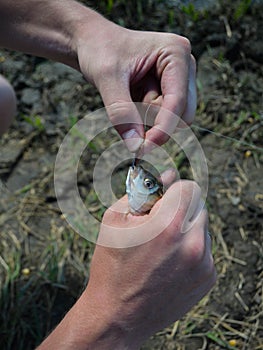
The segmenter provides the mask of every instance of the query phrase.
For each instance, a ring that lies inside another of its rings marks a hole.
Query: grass
[[[25,115],[22,115],[22,117],[29,125],[33,126],[34,129],[39,131],[40,132],[44,131],[45,128],[44,123],[42,119],[39,115],[33,115],[29,116]]]
[[[176,350],[203,349],[215,350],[228,349],[261,350],[263,340],[262,315],[263,304],[262,295],[262,227],[260,223],[262,216],[262,195],[260,188],[255,185],[256,172],[261,171],[262,152],[253,146],[259,147],[262,139],[262,113],[246,100],[246,88],[251,82],[236,75],[229,61],[222,54],[217,61],[218,74],[228,79],[220,79],[217,88],[223,93],[205,104],[200,100],[196,124],[216,131],[218,135],[200,132],[199,138],[208,152],[208,164],[210,171],[211,192],[208,197],[208,205],[210,216],[210,229],[213,239],[213,252],[218,274],[218,282],[214,289],[182,319],[158,333],[142,347],[143,350],[172,349]],[[41,170],[35,179],[15,191],[0,192],[0,349],[32,350],[59,321],[77,298],[88,281],[90,260],[95,246],[70,229],[61,214],[53,194],[53,164],[49,164],[48,171]],[[169,26],[174,26],[177,21],[175,10],[167,5],[167,13],[162,13],[163,9],[161,2],[136,2],[136,7],[130,2],[125,8],[125,1],[105,1],[105,12],[119,21],[148,29],[155,29],[150,18],[159,18],[163,27],[167,17]],[[100,203],[90,183],[93,166],[101,152],[114,140],[112,134],[102,133],[89,144],[79,169],[82,197],[94,216],[100,219],[105,209]],[[45,139],[45,128],[41,115],[24,118],[42,138],[30,138],[20,157],[24,165],[30,155],[43,146]],[[180,170],[188,179],[191,175],[184,154],[168,142],[166,147]],[[204,18],[193,9],[187,12],[179,15],[197,24]],[[240,1],[236,17],[243,18],[250,9],[246,7],[247,1]],[[5,143],[10,138],[21,140],[24,135],[13,129],[5,138]],[[231,109],[237,96],[243,102],[236,110]],[[69,118],[69,129],[75,125],[78,118],[74,115]],[[79,130],[72,128],[73,136],[79,137]],[[222,157],[215,165],[213,155]],[[228,136],[233,139],[223,140],[220,134]],[[228,5],[227,12],[235,13]],[[60,140],[55,138],[54,142],[59,144]],[[93,227],[90,233],[96,235]]]
[[[200,12],[197,10],[192,2],[188,2],[190,3],[187,5],[183,5],[182,4],[181,9],[193,22],[197,22],[200,16]]]
[[[0,221],[5,224],[1,231],[0,250],[0,306],[1,310],[0,317],[0,349],[27,349],[34,348],[57,323],[64,313],[73,303],[81,291],[88,278],[88,265],[93,249],[93,245],[68,228],[56,207],[48,206],[40,197],[41,191],[45,191],[45,187],[40,187],[43,182],[41,177],[38,182],[33,182],[28,191],[17,191],[13,207],[6,211],[0,212]],[[47,224],[47,230],[39,231],[37,222],[41,220]],[[70,287],[72,283],[74,288]]]
[[[54,327],[64,313],[72,304],[78,295],[74,289],[70,290],[69,279],[73,279],[79,287],[79,293],[87,278],[88,259],[93,247],[73,232],[56,227],[56,232],[50,233],[41,244],[42,249],[41,253],[33,247],[31,254],[27,255],[22,245],[27,246],[29,238],[25,237],[21,244],[10,231],[1,235],[1,286],[0,305],[1,309],[0,320],[1,328],[0,349],[29,349],[41,342],[49,329]]]
[[[240,0],[238,3],[234,12],[234,17],[235,21],[237,21],[239,20],[246,14],[250,7],[252,2],[252,0]]]
[[[80,293],[88,279],[88,269],[94,246],[72,231],[68,226],[54,203],[46,203],[44,198],[47,190],[46,183],[40,175],[38,180],[31,181],[26,187],[16,191],[16,200],[13,196],[12,207],[5,211],[0,212],[0,222],[5,223],[4,228],[1,232],[0,249],[1,253],[0,260],[1,291],[0,304],[1,309],[0,318],[1,329],[0,348],[7,349],[31,349],[40,342],[48,331],[53,328]],[[215,312],[211,307],[211,301],[220,298],[220,291],[216,288],[212,295],[207,296],[183,319],[156,335],[154,339],[161,338],[167,343],[187,344],[191,341],[202,344],[200,348],[206,349],[209,343],[209,349],[249,349],[249,344],[260,344],[260,333],[262,329],[259,322],[260,316],[260,306],[248,317],[241,320],[235,318],[226,312]],[[213,202],[209,200],[210,222],[210,229],[213,234],[213,251],[217,268],[219,281],[223,281],[227,272],[246,265],[242,257],[235,256],[235,251],[231,250],[223,234],[225,225],[215,211]],[[236,176],[242,180],[237,181],[235,187],[224,188],[217,188],[222,197],[228,198],[244,191],[247,184],[242,177],[242,170],[238,168]],[[105,208],[98,206],[96,194],[91,187],[86,198],[86,205],[95,208],[95,215],[101,216]],[[168,144],[179,168],[184,164],[184,158],[175,146],[174,152]],[[237,291],[240,298],[235,301],[242,307],[247,304],[242,298],[242,286]],[[237,123],[245,130],[247,126],[242,113]],[[47,225],[47,230],[38,230],[40,219],[43,225]],[[259,294],[262,283],[259,276],[257,289]],[[48,187],[52,187],[52,177],[48,182]],[[246,234],[242,234],[243,240],[248,239]],[[148,349],[147,344],[141,349]],[[184,349],[178,345],[177,349]]]

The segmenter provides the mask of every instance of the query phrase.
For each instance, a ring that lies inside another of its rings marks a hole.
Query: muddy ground
[[[263,58],[263,7],[261,2],[253,2],[247,9],[245,1],[236,1],[235,6],[223,1],[215,1],[205,9],[189,5],[175,8],[173,2],[136,1],[136,5],[121,1],[105,2],[96,7],[108,17],[116,22],[134,29],[158,30],[179,33],[190,38],[198,66],[198,89],[199,99],[196,119],[192,128],[199,140],[205,153],[209,170],[209,188],[207,201],[210,217],[210,231],[213,237],[213,248],[218,277],[216,286],[198,305],[181,320],[161,331],[149,340],[141,349],[188,349],[262,349],[263,339],[262,312],[262,276],[262,240],[263,178],[262,174],[263,106],[262,98],[263,72],[262,64]],[[58,148],[68,130],[88,112],[103,106],[100,97],[92,86],[86,83],[79,73],[60,64],[22,54],[0,50],[0,72],[10,80],[16,91],[18,102],[18,112],[15,121],[9,131],[0,139],[0,174],[2,179],[0,205],[0,281],[1,291],[0,308],[0,349],[33,349],[57,323],[74,302],[87,282],[89,263],[94,247],[73,231],[64,220],[57,205],[53,182],[53,169]],[[109,140],[103,138],[84,155],[83,163],[79,170],[79,189],[87,204],[99,218],[105,209],[98,201],[92,187],[92,172],[97,158],[108,145]],[[180,177],[191,177],[186,160],[180,156]]]

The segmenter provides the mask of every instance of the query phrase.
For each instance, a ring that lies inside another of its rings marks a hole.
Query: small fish
[[[161,182],[149,171],[145,170],[142,166],[133,164],[129,169],[126,181],[126,192],[128,195],[128,200],[130,213],[137,215],[143,215],[149,212],[155,203],[162,197],[163,193],[163,186]]]

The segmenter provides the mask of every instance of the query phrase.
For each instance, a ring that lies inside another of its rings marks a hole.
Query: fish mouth
[[[129,168],[130,176],[132,179],[133,179],[137,177],[139,173],[139,169],[141,168],[136,167],[138,166],[133,165]]]
[[[139,168],[135,166],[131,166],[130,165],[129,170],[126,183],[126,192],[131,195],[134,190],[135,186],[135,181],[139,175],[141,168]]]
[[[162,197],[163,193],[163,186],[161,182],[150,172],[141,165],[137,165],[132,164],[129,168],[128,175],[126,181],[126,192],[128,195],[129,209],[132,214],[137,215],[143,215],[149,212],[155,203]],[[147,188],[146,183],[152,181],[155,186]]]

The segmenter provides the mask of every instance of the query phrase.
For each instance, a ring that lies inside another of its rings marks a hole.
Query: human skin
[[[105,213],[99,239],[115,233],[115,229],[123,228],[123,232],[130,228],[137,234],[137,224],[141,221],[145,226],[145,231],[149,233],[153,230],[151,219],[155,218],[156,227],[160,232],[158,236],[141,245],[120,249],[97,245],[92,261],[89,283],[83,294],[58,326],[39,347],[39,349],[100,349],[137,349],[144,340],[156,331],[181,317],[210,290],[215,281],[215,273],[210,244],[210,238],[207,232],[207,212],[201,208],[200,191],[195,183],[178,181],[169,188],[147,216],[137,217],[127,213],[128,204],[126,196]],[[136,151],[143,142],[145,152],[149,151],[152,144],[160,145],[166,142],[169,134],[176,129],[178,121],[177,115],[189,124],[193,121],[196,105],[195,80],[195,64],[188,39],[174,34],[132,31],[121,27],[105,19],[101,15],[76,2],[69,0],[0,0],[0,46],[14,50],[18,50],[64,63],[82,72],[85,78],[97,87],[102,97],[111,121],[123,138],[133,138],[137,142],[126,142],[131,151]],[[163,107],[156,117],[153,127],[145,133],[141,118],[132,101],[148,102]],[[192,224],[190,229],[182,231],[182,225],[187,217]],[[0,126],[2,132],[7,126]]]
[[[216,275],[211,252],[211,240],[207,230],[207,213],[200,198],[200,188],[192,181],[177,181],[167,191],[164,196],[153,208],[149,215],[139,217],[125,213],[128,204],[126,196],[113,205],[105,214],[100,235],[112,234],[115,228],[123,228],[123,235],[127,228],[143,224],[148,224],[148,231],[152,230],[151,218],[155,216],[160,229],[160,234],[156,237],[141,245],[123,249],[109,248],[97,245],[93,256],[88,286],[77,302],[54,331],[40,346],[38,350],[51,349],[89,349],[96,350],[121,349],[138,349],[145,340],[154,333],[180,318],[209,291],[215,282]],[[187,216],[190,229],[182,231],[182,226]],[[167,226],[167,218],[171,219]]]
[[[130,150],[135,152],[144,141],[144,152],[150,151],[150,145],[156,144],[160,145],[166,142],[169,136],[176,128],[178,121],[175,115],[181,117],[186,123],[190,124],[194,117],[196,106],[195,75],[195,61],[191,53],[189,40],[176,34],[151,32],[135,31],[123,28],[105,19],[99,14],[77,2],[69,0],[44,0],[40,1],[32,0],[0,0],[0,46],[14,50],[18,50],[64,63],[82,72],[87,81],[91,82],[98,88],[108,112],[111,121],[124,140],[135,138],[135,142],[127,141],[127,145]],[[162,110],[156,117],[154,126],[145,133],[141,118],[131,101],[151,103],[161,106]]]
[[[16,98],[14,90],[10,84],[4,77],[0,75],[0,136],[10,125],[14,117],[16,110]]]

